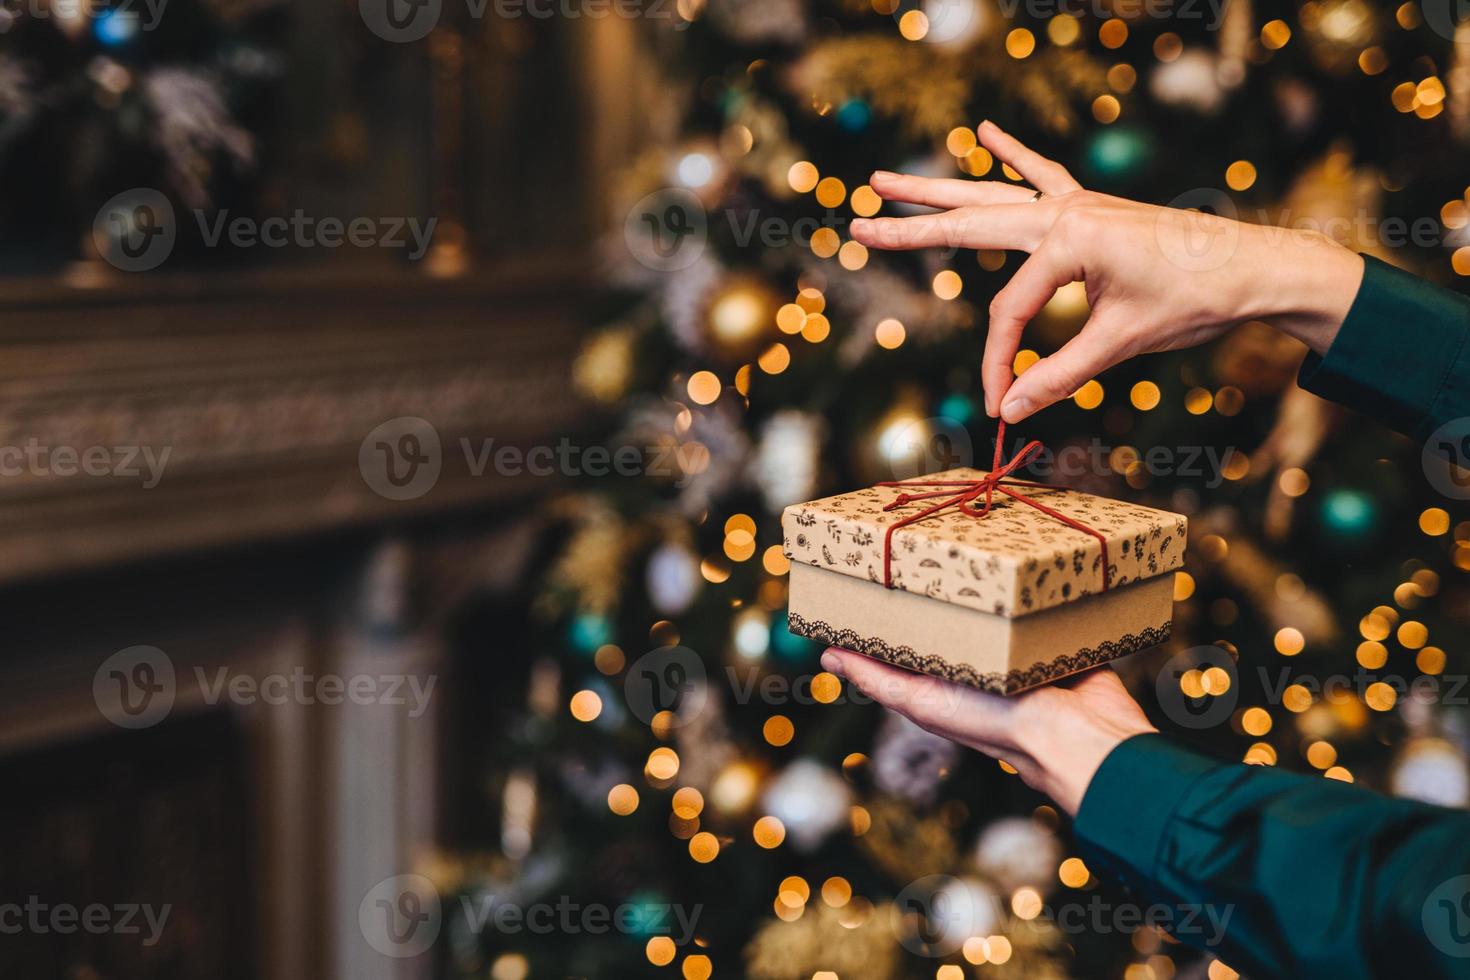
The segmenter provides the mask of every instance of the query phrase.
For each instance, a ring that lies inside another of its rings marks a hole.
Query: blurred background
[[[6,0],[0,22],[0,586],[6,639],[0,659],[0,970],[15,977],[131,978],[922,977],[1235,977],[1229,965],[1144,922],[1079,859],[1066,820],[1003,766],[924,733],[821,674],[814,645],[787,632],[779,511],[791,503],[991,457],[978,373],[988,302],[1024,257],[998,252],[869,253],[846,233],[852,217],[894,213],[865,183],[874,168],[1018,181],[975,140],[974,125],[991,118],[1099,190],[1290,229],[1312,228],[1456,289],[1470,276],[1470,31],[1455,3],[1366,0],[615,0]],[[1470,442],[1412,443],[1295,389],[1300,346],[1250,322],[1209,347],[1121,365],[1019,428],[1063,456],[1035,477],[1189,514],[1193,528],[1170,644],[1124,663],[1124,676],[1159,726],[1226,756],[1466,806],[1465,640],[1470,601]],[[1066,342],[1088,315],[1083,289],[1062,289],[1027,332],[1016,372]]]

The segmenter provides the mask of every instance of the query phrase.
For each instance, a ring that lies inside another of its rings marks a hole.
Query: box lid
[[[1008,617],[1023,616],[1103,591],[1102,543],[1095,537],[1002,493],[996,493],[990,515],[980,519],[952,508],[894,532],[891,563],[893,587],[946,602]],[[790,560],[879,583],[883,581],[885,535],[889,526],[921,511],[934,501],[916,502],[886,513],[883,508],[905,492],[901,488],[877,486],[790,506],[782,514],[784,552]],[[1183,566],[1188,521],[1182,515],[1066,489],[1017,487],[1018,491],[1100,533],[1107,541],[1110,589],[1165,574]],[[986,471],[955,468],[907,481],[979,480]]]

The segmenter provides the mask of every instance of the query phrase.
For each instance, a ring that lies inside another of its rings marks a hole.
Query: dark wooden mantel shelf
[[[569,390],[569,369],[586,294],[585,272],[560,266],[508,269],[441,281],[400,271],[342,273],[316,270],[174,277],[134,276],[83,290],[52,282],[0,282],[0,584],[242,542],[269,540],[504,501],[527,492],[534,477],[472,473],[459,440],[527,446],[558,438],[585,418]],[[377,425],[407,415],[431,422],[441,439],[443,472],[431,490],[411,500],[390,500],[371,489],[359,466],[359,448]],[[89,452],[94,464],[108,458],[109,476],[59,472]],[[168,453],[156,486],[147,487],[147,451],[157,459]],[[110,473],[130,461],[137,475]]]

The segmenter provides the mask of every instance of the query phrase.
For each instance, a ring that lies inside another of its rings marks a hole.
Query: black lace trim
[[[938,656],[919,654],[907,646],[893,645],[879,638],[860,636],[851,630],[835,628],[823,621],[810,621],[796,613],[789,613],[788,624],[791,632],[826,644],[852,650],[910,669],[994,693],[1011,694],[1073,674],[1126,655],[1158,645],[1169,638],[1172,628],[1171,622],[1089,648],[1023,669],[983,673],[968,665],[954,663]]]

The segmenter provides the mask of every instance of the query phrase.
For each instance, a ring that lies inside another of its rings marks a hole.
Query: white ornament
[[[1219,58],[1213,53],[1199,48],[1190,48],[1173,61],[1162,64],[1153,70],[1149,83],[1150,92],[1162,103],[1193,109],[1204,114],[1214,114],[1224,104],[1225,90],[1221,83]]]
[[[826,425],[821,417],[790,409],[775,413],[762,427],[759,444],[752,463],[752,475],[762,494],[768,510],[778,513],[788,505],[812,499],[816,491],[818,457]]]
[[[732,630],[732,642],[737,654],[744,660],[758,660],[766,654],[770,645],[771,627],[767,613],[759,609],[749,609],[744,611],[735,618]]]
[[[1394,795],[1448,807],[1463,808],[1470,802],[1470,780],[1467,776],[1466,757],[1449,742],[1438,738],[1419,738],[1411,741],[1404,746],[1394,766],[1391,778],[1391,790]]]
[[[667,615],[676,615],[686,610],[698,595],[701,585],[698,557],[686,545],[666,543],[655,550],[650,557],[646,572],[646,584],[650,599],[655,609]]]
[[[936,891],[930,903],[931,908],[942,914],[930,916],[930,924],[939,934],[938,942],[931,944],[938,948],[958,947],[971,937],[992,935],[1001,930],[1003,914],[998,896],[985,883],[973,878],[954,878]]]
[[[979,869],[1007,892],[1026,886],[1043,889],[1051,883],[1061,860],[1061,847],[1055,835],[1032,819],[1021,817],[1003,817],[989,824],[980,835],[976,848],[976,862]]]
[[[801,759],[790,764],[770,783],[763,796],[763,810],[781,821],[793,846],[800,851],[811,851],[830,834],[848,822],[851,802],[851,791],[847,782],[833,770],[809,759]]]
[[[986,26],[987,10],[976,0],[924,0],[922,11],[928,21],[928,31],[922,40],[943,48],[956,49],[967,47],[983,33]]]
[[[902,797],[919,804],[931,804],[937,796],[939,785],[958,760],[959,748],[954,742],[925,730],[906,717],[893,711],[886,711],[873,754],[873,776],[876,787],[884,793]]]

